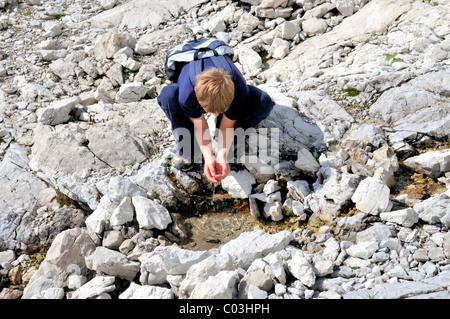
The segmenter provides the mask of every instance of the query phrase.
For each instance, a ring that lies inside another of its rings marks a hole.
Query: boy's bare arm
[[[234,126],[236,121],[228,119],[224,114],[221,121],[219,129],[219,133],[218,148],[217,158],[226,161],[227,155],[234,138]]]
[[[203,115],[199,118],[195,119],[190,118],[194,126],[194,133],[196,141],[200,145],[200,149],[203,155],[205,164],[204,168],[204,172],[207,178],[212,182],[217,184],[221,183],[216,179],[216,160],[213,151],[211,141],[211,137],[209,132],[209,128],[206,120]]]
[[[198,118],[192,118],[190,119],[194,125],[194,132],[195,138],[199,145],[202,153],[206,160],[207,158],[214,157],[214,154],[212,148],[211,139],[207,122],[203,115]]]

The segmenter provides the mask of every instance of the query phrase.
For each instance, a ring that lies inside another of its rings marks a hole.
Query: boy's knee
[[[166,86],[162,89],[160,94],[158,95],[157,100],[158,104],[161,106],[170,102],[174,99],[178,100],[178,85],[174,84],[171,84]]]

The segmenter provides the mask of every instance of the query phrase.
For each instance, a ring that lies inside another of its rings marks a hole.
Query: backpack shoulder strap
[[[212,57],[211,58],[212,62],[214,63],[217,68],[220,68],[229,73],[230,76],[233,76],[232,68],[230,66],[228,62],[224,56],[214,56]]]
[[[200,60],[194,60],[190,62],[189,63],[189,78],[192,86],[194,87],[196,82],[196,76],[202,72],[203,65],[202,63],[203,59],[198,59]],[[216,67],[219,68],[223,69],[225,71],[233,78],[234,76],[233,70],[229,63],[225,57],[226,56],[222,56],[218,55],[220,56],[214,56],[210,57],[210,58]]]
[[[189,78],[192,86],[194,87],[196,82],[196,76],[202,72],[202,59],[198,59],[200,60],[194,60],[190,62],[189,63]]]

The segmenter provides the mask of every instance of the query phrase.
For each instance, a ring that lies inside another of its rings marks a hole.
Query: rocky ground
[[[213,1],[195,0],[171,1],[0,0],[0,298],[7,299],[247,298],[258,299],[450,298],[450,0],[277,0]],[[168,48],[192,38],[193,34],[200,38],[213,36],[227,41],[235,50],[235,61],[249,83],[267,91],[277,103],[273,112],[251,136],[258,138],[241,161],[217,190],[202,176],[201,166],[188,173],[177,170],[171,160],[175,151],[169,125],[155,98],[166,83],[163,64]],[[210,204],[225,203],[253,223],[253,228],[211,241],[214,247],[203,250],[199,244],[184,245],[191,235],[184,220],[212,214]]]

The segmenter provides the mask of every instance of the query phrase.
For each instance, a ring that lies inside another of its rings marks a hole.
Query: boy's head
[[[227,72],[222,69],[216,68],[210,68],[205,70],[196,77],[195,91],[198,102],[206,112],[216,114],[225,112],[230,106],[234,98],[234,84]]]

